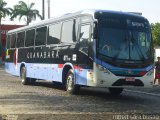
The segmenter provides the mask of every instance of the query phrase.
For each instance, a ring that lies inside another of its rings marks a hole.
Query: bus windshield
[[[111,16],[101,17],[99,20],[99,33],[97,50],[98,54],[104,57],[108,58],[113,61],[113,60],[124,61],[129,61],[135,63],[137,60],[137,62],[141,62],[148,61],[152,56],[151,43],[151,35],[150,31],[149,24],[145,19],[139,19],[136,17],[126,17],[117,15],[113,15]]]

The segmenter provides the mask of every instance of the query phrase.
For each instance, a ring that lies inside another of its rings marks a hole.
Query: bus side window
[[[24,47],[24,42],[25,36],[25,32],[20,32],[22,33],[18,33],[17,38],[17,47],[19,48],[20,47]]]
[[[36,31],[35,46],[44,45],[45,45],[46,41],[46,39],[47,27],[40,27],[42,28],[37,28]]]
[[[74,23],[73,25],[74,21],[72,20],[68,21],[67,21],[63,23],[62,29],[62,33],[61,42],[72,43],[75,41],[73,37],[73,32],[74,34],[73,29],[73,27]]]
[[[49,45],[52,44],[58,44],[60,41],[61,25],[61,23],[57,23],[59,24],[50,25],[48,28],[47,44]]]
[[[8,35],[7,37],[6,44],[6,48],[9,49],[10,49],[10,45],[11,35]]]
[[[12,34],[11,37],[11,48],[15,48],[16,46],[16,34]]]
[[[32,30],[28,30],[26,33],[26,37],[25,44],[26,47],[33,46],[34,46],[34,42],[35,30],[33,28]]]
[[[80,51],[81,51],[86,54],[88,55],[88,50],[90,38],[90,26],[88,23],[87,25],[83,25],[81,26],[80,39]]]

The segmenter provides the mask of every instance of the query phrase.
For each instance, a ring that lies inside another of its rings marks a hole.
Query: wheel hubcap
[[[72,78],[73,80],[72,76],[68,76],[67,83],[67,90],[71,90],[72,88]]]
[[[25,76],[24,70],[22,70],[21,75],[21,81],[24,82]]]

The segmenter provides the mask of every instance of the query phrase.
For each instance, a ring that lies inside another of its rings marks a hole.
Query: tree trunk
[[[31,17],[27,16],[27,24],[28,26],[31,21]]]

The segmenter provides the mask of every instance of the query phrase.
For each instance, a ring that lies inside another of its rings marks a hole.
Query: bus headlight
[[[156,69],[153,68],[145,75],[149,76],[154,74],[154,70]]]
[[[111,72],[107,69],[104,67],[100,65],[97,65],[97,67],[99,70],[100,71],[105,72],[103,73],[111,74]]]

